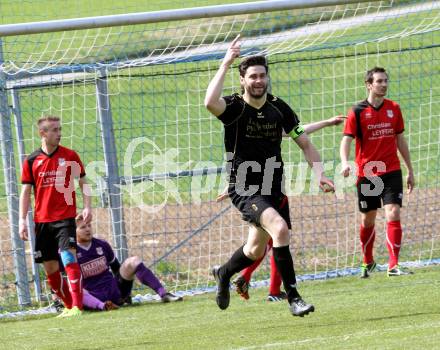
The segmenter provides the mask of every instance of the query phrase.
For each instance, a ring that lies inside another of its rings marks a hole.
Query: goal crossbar
[[[132,25],[184,20],[218,17],[225,16],[277,11],[310,8],[315,7],[341,5],[365,2],[377,2],[380,0],[277,0],[273,1],[261,1],[257,2],[220,5],[160,11],[133,13],[68,19],[12,24],[0,25],[0,37],[20,35],[37,34],[41,33],[78,30],[128,25]]]

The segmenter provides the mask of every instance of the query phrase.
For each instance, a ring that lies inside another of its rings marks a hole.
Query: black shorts
[[[243,220],[254,224],[258,227],[261,227],[260,220],[261,215],[264,210],[270,207],[275,209],[286,222],[289,229],[291,229],[290,210],[287,196],[283,194],[275,195],[262,195],[256,194],[248,196],[240,196],[235,191],[234,186],[229,186],[229,196],[234,206],[241,212]]]
[[[383,201],[383,205],[390,204],[397,204],[402,207],[403,187],[402,173],[401,170],[396,170],[379,176],[374,178],[374,183],[365,177],[358,178],[357,187],[359,210],[364,213],[381,208]],[[384,190],[380,191],[380,184],[378,188],[376,181],[382,180]],[[374,193],[378,191],[381,193]]]
[[[59,261],[59,251],[70,249],[76,249],[76,224],[74,218],[72,218],[54,222],[42,223],[35,223],[35,232],[36,236],[35,249],[35,263],[41,263],[45,261],[55,260]]]

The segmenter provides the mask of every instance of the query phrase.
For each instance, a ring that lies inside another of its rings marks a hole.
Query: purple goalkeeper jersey
[[[78,244],[77,247],[77,257],[81,270],[83,278],[83,287],[92,294],[99,298],[99,294],[107,294],[110,290],[114,289],[118,290],[117,282],[110,269],[110,265],[115,259],[115,255],[112,248],[106,241],[96,238],[92,238],[91,244],[88,249],[85,249]]]

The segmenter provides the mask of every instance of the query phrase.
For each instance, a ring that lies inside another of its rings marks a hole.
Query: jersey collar
[[[83,249],[88,251],[91,247],[92,245],[92,241],[91,241],[87,244],[83,244],[77,243],[77,245]]]
[[[48,157],[51,158],[58,150],[60,146],[57,146],[55,150],[50,154],[48,154],[45,152],[44,151],[40,146],[40,149],[41,153],[42,153]]]
[[[375,110],[378,111],[381,109],[385,102],[385,98],[382,102],[378,107],[374,107],[373,105],[369,103],[368,99],[365,100],[368,105]]]
[[[269,94],[266,94],[266,98],[264,102],[261,106],[260,108],[255,107],[250,104],[246,101],[244,99],[242,95],[240,95],[246,105],[258,111],[262,110],[264,106],[266,106],[267,103],[269,98]]]

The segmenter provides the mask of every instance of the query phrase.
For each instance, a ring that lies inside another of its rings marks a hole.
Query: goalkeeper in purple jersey
[[[77,253],[77,257],[81,270],[83,278],[83,285],[85,290],[83,301],[85,307],[89,309],[105,310],[114,309],[126,303],[131,303],[131,293],[133,282],[135,277],[143,284],[153,289],[160,297],[162,302],[168,302],[181,301],[182,297],[176,296],[168,292],[151,270],[147,268],[139,257],[135,256],[127,258],[121,265],[111,247],[105,240],[94,238],[92,230],[91,223],[84,221],[82,215],[76,217]]]

